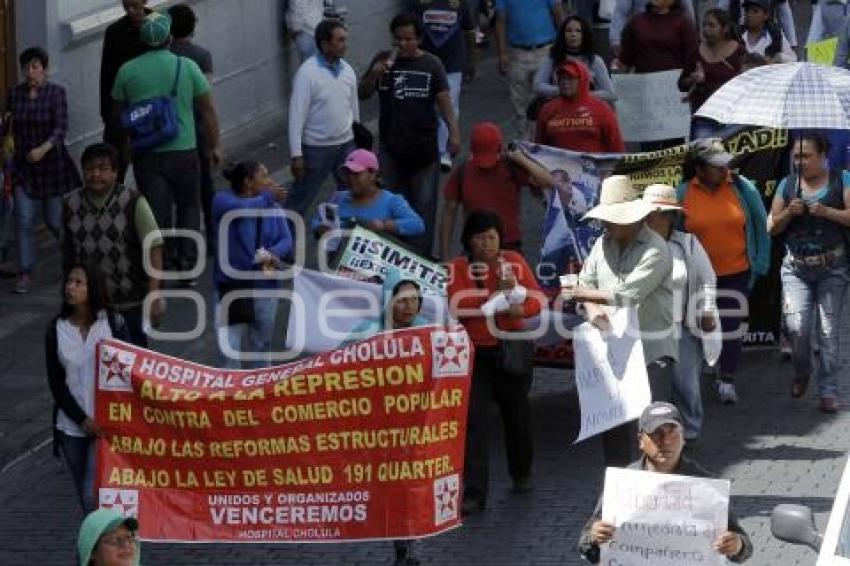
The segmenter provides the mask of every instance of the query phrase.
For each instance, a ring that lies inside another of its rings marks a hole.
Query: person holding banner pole
[[[600,204],[588,212],[582,220],[594,219],[601,221],[605,229],[605,235],[597,239],[579,274],[578,286],[562,285],[562,297],[583,303],[588,321],[603,331],[609,328],[607,307],[637,307],[642,346],[653,400],[670,400],[679,352],[674,335],[674,300],[670,277],[673,261],[666,242],[643,222],[651,211],[651,207],[639,199],[628,177],[623,175],[614,175],[602,181]],[[603,446],[606,465],[624,466],[633,460],[634,421],[606,431],[603,435]]]
[[[505,353],[512,347],[505,344],[506,340],[520,340],[520,336],[512,336],[506,333],[522,333],[525,328],[524,319],[537,316],[548,301],[541,293],[532,270],[521,255],[501,248],[504,233],[501,220],[497,214],[485,211],[474,211],[467,217],[461,237],[465,253],[450,262],[450,276],[447,288],[451,313],[466,329],[475,347],[475,359],[469,400],[464,477],[463,514],[468,515],[485,509],[489,482],[490,401],[495,399],[502,417],[509,473],[513,481],[513,492],[522,493],[530,490],[533,447],[529,394],[533,377],[531,360],[509,373],[505,365]]]
[[[841,315],[848,282],[846,231],[850,224],[850,172],[830,170],[826,165],[829,145],[821,135],[805,133],[794,142],[792,160],[799,170],[781,181],[774,197],[767,223],[771,235],[781,236],[786,250],[781,269],[784,316],[792,344],[792,356],[795,372],[790,394],[797,399],[804,396],[812,373],[816,373],[821,412],[834,413],[838,410],[840,359],[839,354]],[[819,346],[817,370],[812,369],[812,327],[819,328],[817,340]]]
[[[82,509],[87,514],[95,509],[94,486],[95,440],[104,433],[94,418],[95,402],[94,395],[97,358],[95,349],[101,340],[111,338],[129,341],[130,335],[124,319],[112,309],[104,275],[93,262],[71,262],[65,275],[64,298],[59,315],[55,317],[48,327],[45,343],[45,356],[48,382],[54,402],[53,417],[53,445],[56,456],[61,452],[71,473]]]
[[[522,235],[520,230],[521,190],[523,186],[529,186],[533,196],[545,204],[545,198],[541,190],[556,185],[553,175],[544,167],[517,148],[510,144],[506,150],[503,145],[503,136],[501,128],[492,122],[481,122],[473,126],[470,136],[470,160],[459,162],[449,177],[444,188],[444,209],[440,227],[440,250],[442,258],[448,260],[458,209],[462,208],[465,216],[475,210],[489,210],[499,214],[506,232],[502,248],[522,252]]]
[[[684,447],[682,420],[677,408],[669,403],[655,402],[648,406],[643,412],[639,420],[638,444],[641,454],[640,459],[630,464],[627,468],[653,472],[707,478],[714,476],[698,464],[681,453]],[[603,497],[600,497],[592,515],[582,530],[577,549],[583,558],[593,564],[599,564],[601,557],[601,546],[616,538],[617,534],[612,524],[601,520]],[[730,500],[727,530],[717,536],[714,542],[714,549],[733,563],[743,563],[753,555],[753,546],[749,536],[742,528],[733,514],[733,506]]]
[[[410,279],[405,279],[399,270],[392,269],[387,274],[382,285],[382,310],[377,318],[365,320],[353,329],[349,335],[340,345],[341,347],[350,343],[365,340],[380,332],[421,326],[428,323],[426,319],[419,315],[423,300],[421,288],[418,283]],[[414,539],[394,540],[395,566],[418,566],[421,562],[414,557]]]
[[[718,305],[724,338],[719,363],[719,379],[716,383],[718,396],[723,404],[733,404],[739,401],[734,381],[739,363],[748,309],[748,295],[757,278],[768,273],[770,262],[770,239],[767,232],[767,218],[760,193],[748,179],[730,172],[729,165],[732,159],[719,138],[707,138],[694,143],[683,165],[683,181],[677,188],[677,196],[686,211],[682,227],[697,237],[708,254],[717,277]]]
[[[719,322],[714,304],[716,289],[716,277],[707,254],[697,238],[691,234],[676,229],[682,209],[677,199],[675,189],[670,185],[652,184],[644,190],[643,199],[653,210],[647,218],[647,225],[667,241],[673,262],[671,273],[671,282],[674,288],[675,304],[674,319],[678,328],[679,360],[672,385],[672,400],[682,415],[685,443],[695,443],[703,429],[703,410],[700,382],[703,353],[703,347],[699,337],[704,332],[710,332],[717,328]]]

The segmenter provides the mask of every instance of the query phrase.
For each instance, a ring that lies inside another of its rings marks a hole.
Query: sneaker
[[[452,158],[447,155],[440,157],[440,167],[443,172],[447,172],[451,170],[453,165]]]
[[[14,292],[18,294],[28,294],[32,281],[30,275],[25,273],[19,275],[14,288]]]
[[[734,384],[725,382],[718,382],[718,393],[721,403],[726,404],[736,404],[738,401],[738,396]]]

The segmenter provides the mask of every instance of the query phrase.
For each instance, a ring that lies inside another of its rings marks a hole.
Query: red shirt
[[[451,313],[457,317],[468,333],[475,346],[497,346],[499,341],[490,332],[487,326],[487,321],[480,309],[496,290],[499,271],[499,264],[488,266],[485,278],[479,280],[480,288],[470,274],[469,262],[466,256],[459,256],[449,263],[450,272],[447,290]],[[523,305],[525,318],[536,316],[541,311],[541,301],[547,300],[542,295],[536,280],[530,268],[521,255],[515,252],[503,250],[501,254],[504,262],[511,265],[518,284],[526,288],[529,292]],[[495,315],[496,327],[503,330],[524,330],[524,319],[512,318],[505,314]],[[458,314],[460,310],[468,312]]]
[[[575,100],[558,97],[546,103],[539,113],[537,123],[537,142],[542,144],[579,152],[598,153],[621,153],[625,150],[616,115],[608,104],[589,95]]]
[[[475,210],[484,210],[495,213],[502,219],[505,235],[505,244],[515,244],[521,241],[519,214],[520,210],[520,187],[528,182],[528,175],[513,168],[501,159],[495,167],[485,169],[477,166],[473,161],[464,162],[453,170],[444,188],[444,199],[459,202],[462,206],[466,215]],[[459,167],[463,167],[463,186],[461,191]]]
[[[698,48],[698,34],[690,20],[680,9],[674,9],[665,14],[657,14],[650,6],[645,11],[634,16],[622,31],[620,60],[627,67],[632,67],[636,73],[647,73],[661,71],[682,69],[693,59]]]

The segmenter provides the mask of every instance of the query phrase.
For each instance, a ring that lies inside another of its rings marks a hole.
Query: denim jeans
[[[79,500],[85,516],[95,509],[94,480],[95,440],[90,437],[81,437],[71,436],[57,430],[55,438],[59,439],[61,451],[72,476]]]
[[[19,271],[24,274],[31,274],[36,261],[36,247],[34,241],[34,234],[36,227],[36,218],[40,212],[42,219],[48,228],[58,240],[60,236],[62,227],[62,197],[58,196],[41,199],[31,198],[19,185],[15,190],[15,205],[16,233],[18,248]]]
[[[408,238],[409,242],[422,254],[430,255],[435,239],[435,228],[438,198],[438,189],[440,169],[438,159],[420,167],[409,167],[397,161],[386,149],[382,148],[380,152],[379,160],[384,187],[391,191],[403,196],[424,221],[425,227],[425,233],[421,236]]]
[[[449,92],[454,113],[457,120],[459,120],[459,107],[463,76],[462,72],[447,73],[447,77],[449,88]],[[446,158],[450,157],[448,149],[449,130],[444,120],[440,117],[439,121],[438,138],[438,146],[441,158]]]
[[[342,187],[345,183],[340,173],[340,169],[348,154],[356,148],[353,140],[340,145],[326,146],[320,146],[302,145],[302,152],[306,170],[303,177],[294,181],[292,186],[292,190],[287,203],[287,208],[301,215],[307,224],[307,213],[319,194],[322,186],[329,174],[333,174],[337,187]]]
[[[818,328],[819,361],[816,373],[818,391],[820,398],[837,398],[839,391],[838,375],[840,370],[839,356],[840,324],[843,302],[848,282],[847,261],[843,258],[828,266],[809,267],[795,262],[787,255],[783,261],[780,272],[782,284],[783,310],[786,326],[792,345],[792,360],[797,378],[807,379],[812,372],[812,329]]]
[[[116,310],[122,317],[126,324],[129,335],[129,339],[132,344],[144,348],[148,348],[148,338],[143,329],[143,304],[137,305]]]
[[[200,165],[197,149],[182,151],[150,152],[134,156],[133,161],[134,174],[141,194],[145,196],[152,210],[158,226],[162,230],[168,230],[173,227],[200,232],[201,226]],[[166,238],[164,260],[168,270],[186,270],[196,266],[198,249],[194,241],[184,237],[178,238]],[[176,222],[174,222],[174,209],[176,205]]]
[[[679,409],[682,419],[685,439],[690,440],[698,438],[701,433],[703,422],[703,407],[701,397],[701,374],[703,351],[700,339],[692,334],[687,328],[682,328],[679,335],[679,359],[677,364],[673,382],[672,393],[673,404]]]
[[[11,199],[6,198],[0,194],[0,262],[6,261],[9,257],[9,235],[12,222],[12,211],[13,207]],[[2,174],[0,174],[0,182],[2,182]],[[1,194],[3,189],[0,189]]]
[[[221,367],[229,369],[252,369],[271,366],[271,345],[275,324],[279,299],[275,297],[254,297],[254,322],[236,324],[225,326],[220,326],[221,304],[221,298],[217,292],[215,298],[215,316],[219,345],[222,356]],[[248,360],[240,364],[240,360],[227,356],[221,346],[226,342],[232,350],[242,353],[243,336],[248,335],[248,350],[245,352],[252,355],[265,354],[262,360]]]
[[[741,331],[747,320],[749,304],[748,302],[750,270],[739,273],[717,277],[717,306],[720,312],[720,318],[721,328],[724,336],[720,358],[718,362],[721,382],[732,383],[739,364],[743,338]],[[741,309],[743,307],[746,312],[743,316],[727,312]],[[740,297],[744,298],[745,304],[741,304]],[[730,292],[736,294],[731,296],[725,294]]]

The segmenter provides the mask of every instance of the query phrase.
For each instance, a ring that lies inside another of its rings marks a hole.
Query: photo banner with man
[[[543,231],[543,243],[536,271],[541,287],[554,298],[560,288],[559,275],[578,272],[602,229],[597,222],[581,222],[585,213],[598,204],[602,179],[613,174],[627,175],[639,191],[654,182],[676,186],[682,181],[683,167],[690,146],[683,144],[657,151],[628,154],[585,154],[519,141],[521,149],[549,170],[555,179],[555,190],[551,191]],[[790,140],[789,131],[747,126],[730,126],[717,133],[734,158],[732,169],[753,181],[763,196],[766,209],[769,208],[778,183],[788,172],[788,151]],[[769,275],[758,280],[750,298],[749,330],[744,337],[744,345],[772,345],[778,341],[781,308],[778,270],[782,259],[776,250]],[[543,366],[570,366],[573,362],[572,343],[549,332],[549,338],[537,342],[536,364]],[[574,304],[565,302],[566,315],[574,315]]]
[[[611,541],[601,546],[601,564],[639,566],[721,566],[727,563],[726,557],[715,550],[713,545],[719,535],[727,530],[730,484],[728,480],[711,479],[618,468],[606,468],[602,512],[602,520],[614,524],[615,534]]]
[[[101,342],[97,352],[96,415],[105,432],[97,447],[96,493],[100,507],[114,508],[139,519],[141,539],[156,541],[203,542],[308,542],[423,537],[459,526],[468,392],[473,354],[471,342],[461,326],[449,328],[435,325],[378,334],[369,339],[284,365],[254,370],[221,370],[199,365],[113,340]]]

